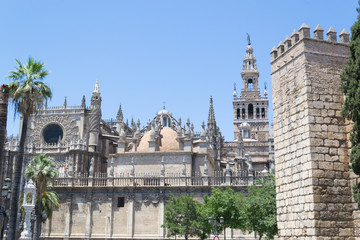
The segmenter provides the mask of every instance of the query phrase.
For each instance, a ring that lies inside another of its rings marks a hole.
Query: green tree
[[[210,216],[213,221],[219,223],[219,224],[214,231],[222,230],[226,228],[232,228],[237,229],[235,228],[244,229],[245,227],[245,221],[243,213],[240,207],[243,198],[241,194],[237,194],[229,187],[224,190],[221,188],[212,188],[212,194],[210,197],[206,196],[204,198],[204,207],[205,215],[209,218]],[[220,217],[223,217],[223,223],[220,223]]]
[[[342,90],[346,97],[344,102],[343,107],[341,112],[344,117],[353,122],[353,127],[350,135],[350,139],[352,146],[350,156],[351,167],[355,174],[360,175],[360,9],[357,7],[358,16],[356,21],[351,28],[351,40],[349,44],[350,50],[350,55],[347,63],[344,67],[342,71],[341,76]],[[353,187],[355,200],[356,200],[360,206],[360,185],[354,185]],[[360,0],[359,3],[360,6]]]
[[[350,55],[347,64],[345,65],[341,74],[342,86],[342,91],[346,96],[342,110],[342,115],[354,123],[350,138],[352,144],[352,148],[350,158],[352,168],[354,172],[358,175],[360,175],[360,9],[356,8],[359,14],[358,19],[354,24],[351,29],[352,34],[351,36],[351,40],[349,45],[350,49]]]
[[[35,157],[34,157],[30,164],[25,171],[25,177],[28,179],[32,179],[35,184],[36,188],[36,199],[35,214],[36,218],[35,223],[34,239],[38,240],[40,235],[40,224],[42,216],[43,211],[47,216],[52,214],[51,210],[53,205],[59,206],[59,200],[56,193],[50,193],[48,190],[48,185],[50,181],[55,178],[58,172],[55,164],[52,158],[48,158],[45,154],[41,154]]]
[[[202,229],[203,225],[199,211],[201,204],[193,199],[189,194],[177,196],[171,195],[171,200],[167,201],[166,203],[164,215],[165,215],[163,227],[167,229],[167,236],[184,236],[185,239],[188,239],[189,237],[198,236],[202,239],[206,239],[207,235]]]
[[[22,116],[22,123],[19,150],[17,160],[15,163],[14,172],[14,176],[12,186],[12,194],[10,204],[8,239],[15,239],[15,233],[16,229],[19,194],[20,181],[22,173],[23,157],[29,116],[42,106],[43,103],[46,99],[51,98],[52,94],[50,89],[42,80],[48,75],[48,71],[44,69],[44,63],[36,61],[30,57],[24,66],[19,60],[16,60],[18,65],[14,71],[10,72],[8,78],[13,80],[13,82],[9,84],[10,92],[10,97],[15,109],[15,113],[20,113]]]
[[[278,233],[276,215],[276,196],[275,179],[274,175],[269,175],[269,176],[258,181],[261,186],[248,186],[248,196],[245,200],[242,205],[243,212],[245,216],[246,221],[246,225],[244,229],[250,232],[256,231],[254,232],[259,235],[259,239],[265,236],[269,239],[273,239],[276,234]]]

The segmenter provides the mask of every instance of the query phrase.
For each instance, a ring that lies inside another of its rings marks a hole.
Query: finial
[[[165,101],[161,102],[163,103],[163,109],[165,110],[166,101],[165,103]]]
[[[248,45],[251,45],[250,36],[247,32],[246,35],[247,33],[247,37]]]
[[[236,91],[236,83],[234,81],[234,91]]]
[[[64,104],[64,108],[68,107],[67,106],[67,99],[65,95]]]
[[[137,124],[137,128],[140,129],[140,119],[138,119]]]
[[[93,93],[100,93],[98,79],[96,79],[96,81]]]
[[[86,108],[86,104],[85,95],[83,95],[82,100],[81,106],[82,108]]]

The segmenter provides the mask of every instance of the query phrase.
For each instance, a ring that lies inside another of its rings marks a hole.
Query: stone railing
[[[95,173],[93,177],[85,173],[79,173],[74,176],[69,176],[65,174],[59,176],[53,181],[52,186],[55,187],[155,187],[159,186],[168,187],[193,186],[241,186],[256,185],[258,179],[262,178],[268,175],[260,172],[254,172],[242,171],[235,173],[227,174],[224,172],[219,171],[212,174],[212,176],[201,176],[197,174],[194,176],[185,176],[180,173],[169,173],[165,176],[158,173],[138,173],[134,175],[127,173],[116,174],[115,176],[109,176],[105,173]]]

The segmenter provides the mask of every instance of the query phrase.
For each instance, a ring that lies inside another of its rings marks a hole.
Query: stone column
[[[164,201],[165,201],[164,196],[161,192],[159,198],[159,204],[158,202],[159,206],[159,238],[164,238],[165,236],[165,228],[161,227],[164,223],[164,211],[165,209],[164,204],[165,206]]]
[[[106,214],[106,225],[105,230],[106,240],[108,236],[108,238],[111,238],[112,236],[112,232],[113,220],[112,216],[113,216],[112,212],[113,204],[113,199],[111,195],[109,195],[107,199]]]
[[[134,204],[135,198],[132,192],[128,197],[128,230],[128,236],[131,238],[133,238],[134,234]]]
[[[69,196],[64,204],[66,205],[65,212],[65,223],[64,221],[65,226],[64,231],[64,239],[69,239],[71,230],[72,212],[72,196]]]
[[[87,209],[86,207],[87,213],[86,217],[85,230],[85,235],[84,240],[89,240],[91,236],[92,228],[92,193],[90,189],[87,194],[87,196],[88,202],[86,203]]]

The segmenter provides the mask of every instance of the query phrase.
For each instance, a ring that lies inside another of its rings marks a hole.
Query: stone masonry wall
[[[298,32],[294,31],[291,39],[287,38],[284,45],[281,41],[277,49],[273,49],[271,67],[274,115],[275,168],[276,174],[278,223],[280,239],[354,239],[354,223],[352,219],[353,210],[355,206],[352,200],[348,166],[347,125],[340,114],[344,98],[340,89],[340,72],[349,54],[349,49],[346,39],[341,43],[310,38],[310,29],[304,24]]]

